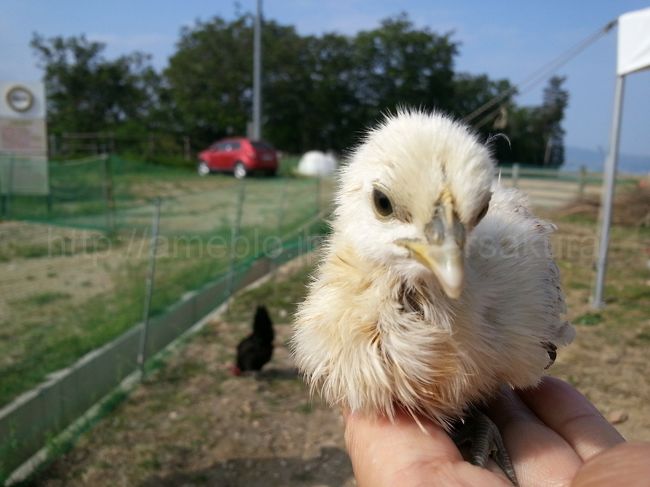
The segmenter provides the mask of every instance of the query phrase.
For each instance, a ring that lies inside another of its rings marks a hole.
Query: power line
[[[486,124],[493,118],[501,111],[501,106],[497,106],[497,107],[480,120],[480,121],[472,126],[477,130],[482,127]]]
[[[584,39],[535,71],[528,76],[517,85],[490,100],[463,118],[463,122],[470,123],[480,115],[492,107],[509,97],[517,93],[523,94],[545,79],[583,51],[590,45],[609,32],[617,24],[617,19],[615,19],[588,36]],[[490,113],[481,120],[476,128],[478,128],[483,125],[499,111],[499,106],[494,111]]]

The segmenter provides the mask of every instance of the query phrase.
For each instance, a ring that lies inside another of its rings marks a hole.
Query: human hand
[[[487,412],[499,429],[511,458],[519,482],[522,487],[543,485],[572,486],[648,485],[650,477],[650,444],[628,444],[586,398],[565,382],[551,378],[545,378],[538,388],[521,391],[506,390],[490,404]],[[506,486],[511,484],[495,464],[488,464],[487,470],[464,462],[457,447],[442,428],[430,422],[421,421],[428,434],[424,434],[415,421],[405,414],[399,414],[394,423],[386,419],[369,418],[356,414],[344,414],[346,421],[345,439],[359,487],[476,485],[487,486]]]

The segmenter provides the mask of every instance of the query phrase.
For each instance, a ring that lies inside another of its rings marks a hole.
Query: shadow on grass
[[[290,485],[295,486],[320,486],[339,487],[353,475],[351,463],[346,452],[340,448],[326,447],[321,449],[320,455],[316,458],[306,459],[295,457],[283,458],[279,457],[265,458],[237,458],[218,462],[205,469],[182,471],[163,476],[152,476],[140,485],[140,487],[174,487],[184,485],[197,485],[232,487],[269,487]]]

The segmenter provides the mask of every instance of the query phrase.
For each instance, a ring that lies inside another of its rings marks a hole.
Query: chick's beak
[[[453,221],[444,226],[444,233],[433,238],[427,233],[426,241],[406,239],[400,239],[394,243],[409,250],[410,256],[422,264],[434,274],[445,292],[451,299],[457,299],[461,296],[464,274],[464,258],[463,251],[464,237],[462,223]]]

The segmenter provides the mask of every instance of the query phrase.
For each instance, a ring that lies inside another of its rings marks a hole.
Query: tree
[[[540,109],[540,115],[542,127],[542,133],[545,139],[545,145],[543,162],[545,166],[558,167],[564,163],[564,136],[565,132],[561,125],[564,116],[564,112],[568,104],[568,92],[562,86],[566,78],[555,76],[549,79],[548,86],[544,89],[543,103]]]
[[[358,133],[360,118],[360,105],[356,97],[353,80],[354,60],[351,55],[352,41],[349,37],[331,33],[319,37],[313,36],[304,37],[294,50],[296,65],[292,70],[294,76],[283,78],[270,77],[265,84],[267,122],[265,133],[273,142],[293,152],[301,152],[308,149],[343,150],[353,144]],[[285,69],[280,62],[272,62],[272,57],[269,61],[269,71],[273,72]],[[286,49],[278,49],[278,54],[286,61]]]
[[[364,128],[373,124],[385,113],[404,106],[443,110],[461,119],[494,98],[503,96],[501,103],[472,121],[484,140],[495,131],[507,134],[512,144],[499,142],[493,145],[499,161],[559,166],[563,160],[563,132],[561,124],[569,96],[562,88],[563,78],[552,78],[546,90],[541,107],[518,107],[513,100],[514,89],[508,80],[492,80],[488,76],[454,72],[454,61],[459,46],[449,33],[441,34],[414,25],[405,13],[382,21],[378,27],[349,36],[335,33],[301,36],[293,26],[265,20],[262,32],[263,60],[263,137],[282,150],[297,153],[312,149],[343,151],[356,144]],[[252,107],[253,15],[238,13],[232,21],[217,17],[183,28],[168,66],[160,76],[150,66],[148,56],[138,52],[109,61],[103,57],[104,45],[81,37],[45,39],[35,33],[31,43],[44,68],[48,92],[50,130],[55,132],[112,130],[138,136],[150,131],[189,135],[195,148],[201,148],[226,135],[246,135]]]
[[[560,167],[564,161],[563,131],[561,124],[568,101],[568,93],[561,88],[565,78],[552,77],[544,91],[542,106],[524,107],[510,106],[509,111],[507,128],[503,131],[510,139],[510,145],[500,144],[497,153],[500,160],[507,163],[519,163],[552,167]]]
[[[417,30],[404,14],[382,22],[380,27],[350,37],[332,33],[316,36],[300,36],[293,27],[266,20],[263,30],[263,135],[284,150],[297,152],[315,148],[343,150],[355,143],[361,128],[375,122],[382,111],[393,110],[399,105],[450,108],[453,91],[453,58],[457,48],[447,35],[440,36],[426,29]],[[251,109],[252,15],[243,15],[230,22],[217,17],[208,22],[200,22],[181,33],[181,40],[165,74],[169,84],[171,97],[186,127],[195,132],[205,144],[224,135],[244,133]]]
[[[340,116],[356,104],[349,83],[349,72],[352,67],[350,56],[350,43],[346,37],[333,34],[321,36],[300,36],[292,26],[284,26],[272,21],[265,21],[262,34],[263,58],[263,136],[285,151],[298,152],[308,148],[339,148],[350,142],[350,138],[341,137],[341,127],[347,126]],[[229,22],[217,17],[208,22],[197,22],[194,27],[183,30],[177,50],[164,73],[169,87],[169,97],[183,124],[203,146],[225,135],[244,135],[251,115],[252,97],[252,58],[253,18],[248,14]]]
[[[314,124],[321,126],[316,120],[318,116],[318,107],[314,106],[315,91],[317,82],[314,78],[315,62],[312,50],[314,40],[312,36],[301,37],[292,26],[284,26],[274,22],[264,22],[262,35],[263,51],[263,76],[262,80],[263,98],[263,137],[269,140],[279,147],[291,152],[300,152],[301,148],[310,144]]]
[[[208,22],[197,21],[193,27],[184,27],[181,32],[176,51],[169,60],[169,65],[163,72],[167,85],[168,109],[176,114],[178,124],[186,131],[190,132],[194,141],[200,145],[207,145],[215,139],[228,135],[245,134],[252,106],[252,16],[244,15],[229,23],[217,16]]]
[[[460,118],[465,117],[495,98],[511,91],[513,87],[509,81],[504,79],[498,80],[492,80],[486,75],[474,75],[467,73],[459,73],[454,76],[453,91],[453,95],[451,99],[451,112]],[[486,116],[490,114],[501,105],[511,108],[514,104],[511,95],[506,97],[502,103],[487,110],[476,118],[476,121],[480,121]],[[485,124],[481,129],[489,132],[492,124]]]
[[[449,34],[439,35],[426,28],[417,29],[405,13],[396,17],[383,20],[378,28],[368,31],[359,32],[353,40],[354,50],[354,81],[357,101],[365,111],[365,121],[375,119],[380,111],[391,110],[400,105],[449,110],[453,108],[453,59],[457,52],[457,44],[451,41]]]
[[[57,37],[46,39],[38,34],[33,34],[31,46],[35,52],[43,69],[48,99],[48,128],[52,133],[71,132],[89,132],[123,128],[127,126],[135,128],[145,125],[149,113],[156,104],[156,96],[159,77],[149,64],[149,55],[137,52],[110,61],[101,56],[106,46],[102,43],[89,41],[84,36],[67,38]]]

